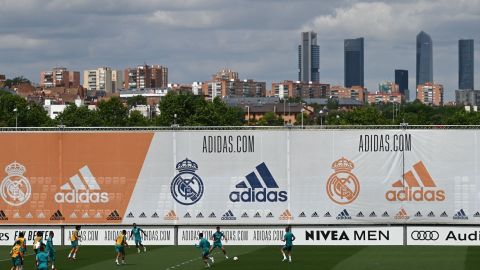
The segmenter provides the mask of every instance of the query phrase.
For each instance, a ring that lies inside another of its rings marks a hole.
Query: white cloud
[[[45,40],[26,37],[19,35],[0,35],[0,49],[37,49],[49,43]]]

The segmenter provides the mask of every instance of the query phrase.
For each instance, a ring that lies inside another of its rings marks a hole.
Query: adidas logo
[[[185,218],[191,218],[191,216],[189,212],[188,212],[182,217]]]
[[[209,218],[216,218],[216,216],[213,211],[209,216]]]
[[[75,212],[71,212],[73,213],[69,216],[69,218],[74,219],[78,218],[77,217],[77,214]]]
[[[203,214],[200,212],[196,215],[196,218],[204,218]]]
[[[37,216],[37,218],[41,219],[44,218],[45,218],[45,214],[42,212],[40,212]]]
[[[324,215],[324,217],[331,217],[331,214],[328,212],[327,211]]]
[[[94,217],[94,218],[98,219],[103,217],[102,216],[100,212],[97,212]]]
[[[272,218],[275,216],[271,213],[273,212],[269,212],[266,217],[268,218]]]
[[[143,211],[139,216],[139,218],[146,218],[146,215]]]
[[[2,209],[1,211],[0,209],[0,220],[8,220],[8,218]]]
[[[151,218],[159,218],[159,216],[157,212],[154,212],[154,214],[152,214]]]
[[[261,216],[259,212],[256,212],[254,216],[254,218],[261,218]]]
[[[82,218],[86,219],[90,217],[89,216],[88,212],[85,212],[82,216]],[[108,218],[107,217],[107,219],[108,219]]]
[[[382,215],[382,217],[389,217],[389,215],[387,211],[385,211]]]
[[[299,215],[300,218],[305,218],[306,216],[304,212],[301,212]]]
[[[378,216],[376,214],[374,211],[370,213],[369,217],[373,218]]]
[[[403,180],[399,180],[391,186],[396,189],[387,191],[385,196],[388,201],[445,201],[445,191],[442,189],[437,189],[436,184],[427,170],[424,164],[421,161],[413,165],[413,170],[406,172],[403,176]],[[413,172],[414,171],[420,180],[421,184],[419,182]]]
[[[245,211],[241,216],[241,218],[248,218],[249,217],[247,213]]]
[[[355,216],[358,217],[364,217],[364,214],[361,212],[360,212]]]
[[[271,190],[280,188],[264,162],[259,165],[255,167],[258,172],[265,185],[262,184],[255,173],[256,172],[252,172],[246,176],[247,183],[243,181],[239,183],[234,187],[237,189],[241,189],[246,191],[234,191],[230,193],[229,197],[232,202],[284,202],[288,199],[287,195],[287,191],[281,190],[283,191]]]
[[[406,210],[405,212],[404,208],[401,208],[398,213],[393,217],[396,219],[402,219],[406,220],[409,219],[409,215],[408,217]]]
[[[287,208],[279,217],[280,220],[293,220],[293,217],[291,213]]]
[[[174,210],[169,211],[164,217],[164,220],[178,220],[177,216]]]
[[[319,216],[317,212],[315,212],[310,216],[313,218],[318,218]]]
[[[345,208],[344,210],[337,215],[336,219],[339,220],[347,220],[351,219],[351,217]]]
[[[463,209],[460,209],[453,217],[453,219],[464,220],[468,220],[468,216],[466,214]]]
[[[221,220],[236,220],[236,218],[231,210],[228,210],[221,218]]]
[[[33,216],[30,212],[28,213],[26,213],[28,214],[24,217],[29,219],[33,218]]]
[[[118,210],[114,210],[114,211],[110,213],[107,217],[107,220],[120,220],[122,219],[117,211]],[[88,217],[88,215],[86,212],[85,215],[86,213]]]
[[[15,218],[20,218],[20,214],[17,212],[13,215],[13,218],[17,219]]]
[[[416,217],[423,217],[420,211],[416,211],[418,212],[413,216]]]
[[[432,210],[427,216],[428,217],[435,217],[435,215]]]
[[[83,166],[79,171],[79,173],[69,178],[70,181],[60,187],[61,191],[55,194],[54,198],[57,203],[107,203],[109,200],[108,193],[104,192],[100,192],[101,188],[89,169],[88,166]]]
[[[57,210],[50,218],[50,220],[65,220],[65,219],[60,211],[61,210]]]
[[[439,216],[442,217],[448,217],[447,213],[445,211]]]
[[[475,217],[480,217],[480,213],[478,212],[477,212],[472,216]]]
[[[134,216],[132,212],[130,212],[127,216],[127,218],[134,218]]]

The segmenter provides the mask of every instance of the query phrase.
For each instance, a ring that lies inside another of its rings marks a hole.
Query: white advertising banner
[[[476,147],[479,135],[473,130],[315,130],[199,131],[156,132],[153,138],[129,204],[125,212],[123,222],[128,223],[135,221],[147,224],[209,225],[262,224],[272,225],[289,224],[378,224],[453,223],[460,224],[480,222],[480,194],[476,183],[480,181],[479,158],[480,147]]]
[[[403,245],[404,235],[404,230],[402,226],[391,226],[387,227],[377,226],[366,227],[362,226],[354,227],[337,227],[334,226],[330,227],[294,227],[292,230],[296,238],[293,244],[300,245],[374,245],[378,246],[385,245]]]
[[[435,226],[426,226],[410,227],[407,227],[407,245],[418,245],[461,246],[476,246],[480,245],[480,228],[472,226],[457,226],[453,227]]]
[[[61,227],[59,226],[0,226],[0,246],[12,246],[15,242],[16,238],[18,237],[20,232],[24,233],[27,245],[30,250],[33,246],[33,242],[35,235],[39,232],[43,232],[43,242],[46,243],[46,241],[49,237],[50,232],[54,232],[53,243],[55,245],[61,245]]]
[[[0,177],[0,219],[4,225],[26,224],[73,225],[78,224],[105,225],[124,224],[201,226],[224,225],[250,225],[283,226],[287,224],[299,225],[400,224],[480,224],[480,133],[476,130],[444,129],[421,130],[401,129],[310,130],[290,129],[263,130],[180,130],[148,132],[89,132],[0,134],[0,168],[5,172]]]
[[[116,238],[123,230],[127,230],[127,241],[131,246],[135,246],[134,238],[131,234],[132,226],[82,226],[79,235],[80,237],[79,244],[88,246],[91,245],[109,245],[114,246]],[[142,226],[141,229],[145,232],[146,236],[142,234],[142,244],[147,245],[174,245],[175,232],[173,227],[146,226]],[[65,227],[65,234],[64,245],[71,245],[70,236],[74,230],[74,227]]]
[[[292,227],[292,232],[296,238],[293,245],[403,245],[404,237],[404,231],[402,226],[377,226],[363,227],[365,226],[353,227],[333,226],[331,227]],[[227,227],[220,227],[227,240],[222,243],[228,245],[276,245],[280,246],[284,244],[283,239],[285,232],[285,227],[265,227],[261,226],[255,227]],[[215,231],[215,228],[209,227],[180,227],[178,231],[178,245],[189,245],[198,244],[199,240],[199,232],[203,233],[205,238],[210,239]]]
[[[283,237],[285,233],[285,227],[264,227],[260,226],[254,227],[232,227],[221,227],[221,232],[223,232],[227,240],[221,242],[225,245],[276,245],[281,246]],[[178,245],[193,245],[199,243],[199,233],[203,233],[205,238],[211,240],[212,235],[216,231],[215,227],[182,227],[184,226],[178,228]]]

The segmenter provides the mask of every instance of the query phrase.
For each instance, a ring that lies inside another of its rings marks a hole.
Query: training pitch
[[[326,247],[294,246],[293,263],[281,262],[282,258],[280,247],[242,246],[226,246],[229,253],[230,259],[226,260],[220,250],[214,251],[215,262],[210,269],[240,269],[244,270],[263,269],[370,269],[397,269],[401,270],[432,269],[438,270],[443,269],[478,269],[480,261],[480,247],[415,247],[409,246],[381,247],[377,246],[363,247]],[[78,255],[78,260],[72,261],[67,259],[68,247],[57,247],[57,269],[61,270],[134,269],[156,269],[161,270],[204,269],[204,265],[200,258],[200,251],[192,246],[175,246],[149,247],[146,253],[137,254],[137,250],[133,247],[127,249],[126,265],[118,266],[114,263],[115,255],[114,246],[81,246]],[[9,248],[1,246],[0,269],[10,269],[9,254]],[[24,270],[34,269],[34,256],[27,252]],[[231,260],[235,256],[239,257],[238,261]]]

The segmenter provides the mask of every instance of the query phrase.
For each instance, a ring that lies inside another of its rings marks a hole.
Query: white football
[[[238,257],[233,257],[233,260],[236,261],[238,260]]]

